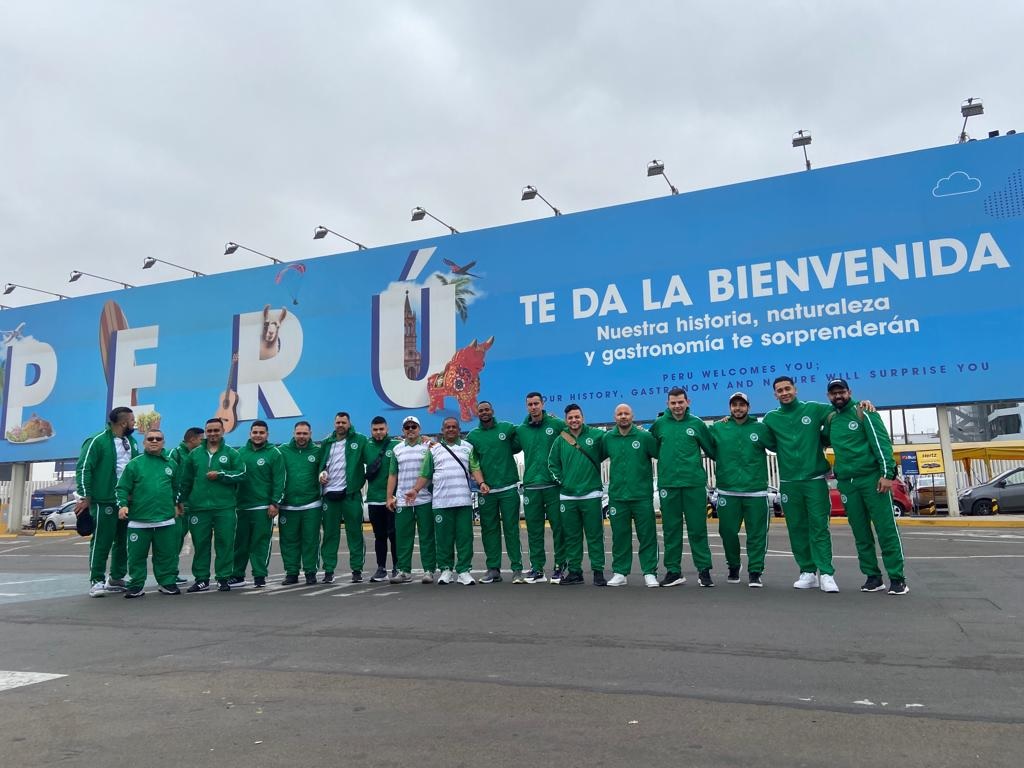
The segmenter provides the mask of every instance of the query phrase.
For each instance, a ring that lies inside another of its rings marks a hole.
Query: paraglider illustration
[[[302,263],[294,263],[286,266],[279,270],[274,279],[275,284],[284,287],[291,299],[294,306],[299,304],[298,296],[302,283],[303,277],[306,271],[306,266]]]

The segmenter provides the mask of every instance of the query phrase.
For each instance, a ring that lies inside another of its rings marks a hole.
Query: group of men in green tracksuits
[[[445,418],[439,441],[425,439],[417,416],[404,419],[402,440],[389,438],[383,417],[374,418],[371,440],[353,430],[348,413],[337,413],[334,432],[317,445],[308,422],[299,421],[288,444],[271,445],[266,422],[253,421],[247,443],[238,450],[226,446],[221,419],[209,419],[199,440],[193,427],[174,451],[164,451],[162,432],[150,430],[140,453],[132,435],[135,417],[127,407],[112,410],[106,430],[85,441],[78,469],[80,508],[94,516],[96,531],[90,549],[90,595],[125,590],[130,598],[142,593],[148,551],[152,548],[154,572],[162,592],[177,593],[177,558],[183,536],[177,520],[184,519],[194,544],[191,593],[209,589],[212,572],[221,592],[244,584],[247,567],[257,588],[266,586],[274,517],[278,520],[285,585],[297,584],[304,571],[306,584],[334,582],[341,526],[345,525],[353,582],[361,582],[365,551],[362,528],[362,487],[393,517],[393,584],[411,582],[413,548],[418,536],[423,582],[473,584],[473,498],[476,494],[486,569],[481,583],[502,582],[502,543],[514,583],[583,584],[583,551],[585,543],[595,586],[625,586],[632,568],[634,529],[640,568],[646,587],[672,587],[686,583],[682,565],[684,531],[700,587],[714,587],[707,523],[705,456],[715,460],[718,518],[730,583],[741,581],[740,529],[745,530],[748,586],[762,587],[771,512],[766,452],[777,453],[782,507],[799,576],[794,588],[838,592],[831,550],[827,446],[835,452],[835,474],[855,539],[866,592],[886,591],[876,553],[876,536],[893,595],[907,594],[902,547],[892,514],[891,487],[896,474],[891,441],[871,402],[853,400],[847,381],[835,379],[827,387],[830,404],[799,400],[794,380],[782,375],[772,385],[779,406],[759,421],[750,416],[748,395],[736,391],[729,399],[729,417],[709,425],[691,413],[688,393],[682,386],[669,389],[666,409],[647,430],[635,425],[630,405],[618,404],[610,430],[587,426],[580,405],[566,406],[563,420],[546,412],[540,392],[526,396],[527,417],[519,425],[497,420],[491,402],[478,403],[478,424],[463,440],[458,419]],[[612,530],[612,577],[605,579],[603,461],[608,460],[607,514]],[[524,571],[519,532],[520,499],[527,528],[529,571]],[[658,578],[659,555],[654,494],[662,516],[664,576]],[[546,573],[545,525],[551,527],[554,561],[550,577]],[[377,581],[387,578],[378,556]],[[523,452],[522,479],[514,456]],[[108,554],[111,580],[104,580]]]

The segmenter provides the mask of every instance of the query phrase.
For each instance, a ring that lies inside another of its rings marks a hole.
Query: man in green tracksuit
[[[646,587],[660,587],[657,577],[658,551],[655,515],[653,504],[653,473],[651,461],[658,458],[657,440],[647,431],[633,425],[633,412],[630,406],[619,403],[614,414],[616,426],[602,435],[602,449],[610,460],[609,515],[612,531],[613,576],[607,586],[625,586],[632,563],[632,531],[635,524],[639,546],[638,555]]]
[[[565,562],[564,541],[560,519],[559,489],[549,470],[547,460],[552,445],[567,425],[561,419],[545,413],[543,396],[538,392],[530,392],[526,398],[527,417],[517,429],[517,438],[524,455],[523,496],[525,522],[527,529],[531,569],[523,578],[528,584],[547,582],[544,572],[546,557],[544,534],[545,518],[549,521],[552,533],[554,566],[551,582],[559,584]]]
[[[180,480],[180,468],[188,454],[199,445],[204,435],[204,429],[199,427],[190,427],[185,432],[181,443],[169,452],[169,457],[179,468],[178,476]],[[184,514],[176,516],[176,528],[178,536],[178,549],[179,555],[183,548],[185,536],[188,532],[189,509],[185,507]],[[178,584],[187,583],[187,579],[179,576],[177,580]]]
[[[381,582],[390,580],[387,569],[387,554],[390,545],[392,559],[392,577],[398,576],[395,512],[387,506],[388,497],[387,490],[389,472],[394,448],[398,441],[390,436],[386,419],[378,415],[371,420],[370,437],[366,446],[366,498],[368,515],[374,535],[374,551],[377,568],[370,581]]]
[[[715,470],[718,493],[717,509],[720,535],[722,539],[728,568],[728,582],[738,583],[740,579],[741,553],[738,533],[742,524],[746,532],[748,586],[754,588],[763,587],[761,579],[764,570],[771,509],[767,494],[768,478],[766,450],[774,450],[772,434],[764,424],[749,416],[749,399],[744,392],[735,392],[729,399],[730,418],[711,424],[710,433],[714,444]]]
[[[178,568],[177,531],[175,525],[176,509],[175,505],[177,465],[164,453],[164,436],[160,430],[147,430],[144,441],[144,453],[128,462],[117,484],[115,491],[120,519],[128,525],[128,581],[125,593],[126,598],[144,597],[149,553],[152,548],[153,572],[161,593],[172,595],[181,594],[176,582]]]
[[[256,420],[251,424],[249,441],[237,451],[245,467],[245,482],[239,486],[236,504],[236,525],[233,575],[228,579],[229,587],[246,585],[245,574],[247,566],[251,563],[254,588],[265,588],[271,552],[273,520],[278,513],[285,487],[285,472],[284,459],[279,449],[268,442],[268,424],[262,420]]]
[[[429,448],[429,441],[421,435],[420,420],[414,416],[407,416],[403,422],[404,440],[394,447],[388,474],[387,498],[389,507],[395,514],[397,574],[389,579],[391,583],[401,584],[411,582],[412,556],[417,529],[419,534],[421,564],[424,572],[421,581],[425,584],[432,584],[437,566],[437,557],[431,492],[425,487],[420,489],[410,505],[405,502],[406,493],[415,485]]]
[[[453,417],[446,417],[442,424],[442,441],[432,444],[425,455],[420,475],[405,496],[404,501],[407,506],[413,506],[418,500],[418,494],[432,481],[432,505],[434,516],[438,566],[442,569],[436,584],[444,585],[456,580],[460,585],[468,586],[476,583],[471,574],[473,553],[472,491],[470,485],[470,477],[477,482],[483,495],[490,491],[484,479],[473,448],[468,442],[461,440],[459,422]]]
[[[602,505],[603,488],[600,466],[605,456],[603,449],[604,431],[585,424],[583,411],[577,404],[572,403],[565,408],[567,430],[560,433],[549,453],[549,468],[560,489],[560,511],[568,569],[561,579],[561,585],[584,584],[582,569],[583,539],[586,533],[587,549],[595,586],[605,586],[607,582],[604,577],[605,553]]]
[[[668,394],[668,410],[652,424],[650,434],[658,441],[658,482],[665,552],[664,557],[665,575],[659,584],[665,588],[683,584],[686,580],[681,571],[684,519],[694,565],[698,573],[699,587],[714,587],[710,571],[712,564],[707,531],[707,476],[701,451],[711,456],[713,448],[707,425],[689,411],[690,403],[686,389],[672,386]]]
[[[826,420],[823,432],[835,455],[834,471],[843,503],[856,543],[860,568],[867,580],[860,590],[865,592],[884,591],[885,587],[882,581],[875,548],[875,534],[890,581],[889,595],[903,595],[909,592],[904,575],[904,558],[901,540],[894,517],[891,490],[897,471],[891,440],[878,413],[864,413],[853,396],[845,379],[834,379],[827,385],[827,394],[835,410]]]
[[[192,564],[193,583],[186,591],[191,593],[209,590],[211,554],[211,544],[215,552],[215,576],[218,582],[218,591],[231,591],[227,580],[232,576],[236,519],[236,487],[245,481],[245,466],[237,452],[224,443],[223,421],[215,416],[205,423],[205,438],[199,446],[189,453],[183,465],[179,491],[179,502],[189,505],[190,512],[189,527],[194,549]]]
[[[319,475],[323,496],[323,534],[321,553],[326,583],[333,582],[338,559],[340,539],[340,524],[344,523],[353,583],[361,582],[365,555],[365,547],[362,528],[363,520],[363,507],[362,488],[365,482],[365,468],[369,458],[367,438],[352,429],[349,413],[339,412],[335,416],[334,432],[322,441],[320,448]],[[315,574],[312,582],[307,572],[307,583],[315,583]]]
[[[308,583],[315,584],[320,554],[320,537],[323,514],[319,473],[319,445],[311,440],[311,426],[306,420],[295,423],[292,441],[279,447],[285,463],[286,477],[284,495],[280,506],[278,520],[281,554],[285,577],[281,585],[288,586],[297,584],[300,568],[305,571]]]
[[[838,592],[832,560],[832,547],[829,528],[831,511],[826,475],[830,468],[822,450],[821,429],[832,407],[824,403],[799,401],[795,384],[790,376],[778,376],[773,383],[774,395],[781,405],[765,415],[763,422],[770,430],[777,447],[781,499],[793,554],[800,570],[799,579],[792,585],[798,589],[820,588],[824,592]]]
[[[480,581],[485,584],[501,582],[502,532],[509,559],[513,583],[523,583],[521,546],[519,530],[520,495],[518,490],[519,474],[514,456],[520,449],[516,436],[516,427],[510,423],[495,421],[492,403],[481,400],[477,410],[479,425],[468,434],[466,439],[473,447],[480,464],[482,473],[491,490],[488,494],[478,496],[481,536],[486,558],[487,571]]]
[[[115,498],[116,483],[130,459],[140,454],[133,435],[135,418],[131,408],[118,407],[109,412],[107,428],[84,441],[76,468],[76,487],[80,498],[75,507],[76,516],[88,510],[94,521],[94,531],[91,538],[89,555],[90,571],[90,597],[101,597],[110,592],[122,592],[125,587],[124,577],[127,570],[127,523],[118,517]],[[110,582],[105,581],[108,556],[110,560]]]

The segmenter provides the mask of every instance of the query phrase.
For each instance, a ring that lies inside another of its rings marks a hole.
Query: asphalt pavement
[[[626,588],[501,584],[468,586],[351,584],[342,570],[337,584],[282,588],[276,542],[268,589],[169,597],[151,591],[143,600],[86,597],[88,543],[76,537],[22,537],[0,541],[0,696],[0,720],[5,726],[4,766],[174,765],[251,766],[300,763],[377,766],[634,765],[669,762],[693,766],[856,766],[885,761],[907,766],[1019,766],[1024,747],[1024,528],[902,527],[910,595],[864,594],[848,527],[833,526],[839,595],[792,589],[796,574],[782,521],[775,520],[770,535],[764,590],[726,583],[722,550],[711,520],[716,587],[698,589],[688,550],[684,557],[685,587],[647,590],[635,567]],[[477,537],[475,569],[483,571],[482,549]]]

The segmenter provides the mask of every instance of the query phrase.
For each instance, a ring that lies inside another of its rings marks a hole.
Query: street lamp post
[[[420,221],[427,217],[433,219],[450,230],[451,234],[459,234],[458,230],[430,213],[425,209],[419,206],[412,209],[411,221]]]
[[[809,159],[806,147],[811,144],[812,138],[809,130],[801,129],[794,133],[792,139],[792,144],[793,148],[802,147],[805,160],[805,168],[807,171],[811,170],[811,163]]]
[[[964,119],[961,132],[958,139],[958,143],[964,143],[970,139],[966,133],[966,125],[969,117],[981,115],[984,111],[982,99],[975,97],[970,97],[963,101],[961,105],[961,114]]]
[[[46,294],[57,297],[60,300],[69,298],[71,297],[58,293],[42,289],[35,288],[19,284],[7,283],[3,289],[3,295],[10,295],[16,288],[20,288]]]
[[[157,263],[161,263],[192,273],[193,277],[205,276],[205,273],[167,261],[154,257],[145,257],[142,267],[144,269],[150,269]]]
[[[230,241],[225,244],[224,255],[230,255],[241,249],[256,254],[269,260],[276,264],[284,264],[281,260],[232,241]]]
[[[356,246],[358,250],[367,250],[367,246],[366,246],[322,225],[318,225],[314,230],[313,239],[317,240],[324,239],[328,233],[332,234]]]
[[[647,166],[647,176],[649,177],[661,175],[668,184],[672,195],[678,195],[679,191],[670,181],[665,173],[665,167],[664,163],[654,158]]]
[[[69,279],[69,283],[76,282],[83,276],[88,276],[93,278],[102,280],[120,285],[125,289],[135,287],[134,285],[126,283],[127,282],[112,279],[86,272],[77,270],[73,270],[70,274]]]
[[[537,198],[541,199],[553,212],[554,216],[561,216],[562,212],[539,193],[536,187],[529,185],[523,188],[521,198],[522,201],[533,200],[531,199]]]

